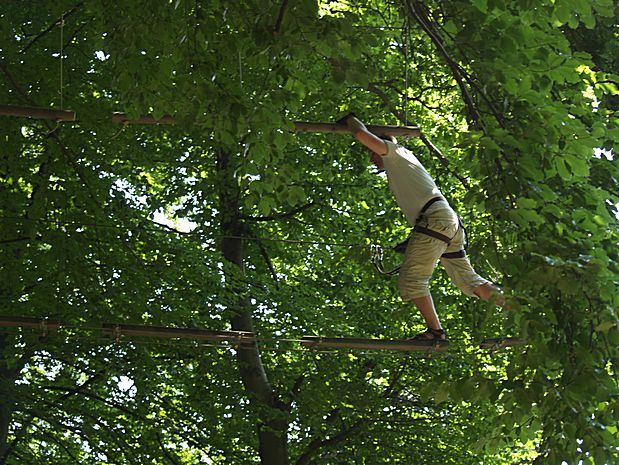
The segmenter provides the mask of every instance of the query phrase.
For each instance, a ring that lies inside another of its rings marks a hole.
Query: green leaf
[[[595,10],[599,15],[607,17],[612,17],[615,11],[615,5],[612,0],[593,0],[593,6]]]
[[[556,167],[557,171],[561,177],[562,178],[566,180],[570,180],[572,179],[572,175],[570,171],[568,170],[566,162],[564,158],[556,158],[554,161],[554,166]]]
[[[295,206],[305,202],[306,198],[305,192],[303,188],[298,186],[292,186],[287,189],[288,198],[288,202],[291,206]]]
[[[612,321],[605,321],[596,326],[595,329],[598,332],[607,333],[611,328],[616,327],[616,322]]]
[[[589,175],[589,166],[586,160],[569,154],[564,155],[565,160],[569,166],[574,176],[585,177]]]
[[[448,383],[442,383],[437,389],[434,397],[436,404],[440,404],[444,402],[449,398],[450,384]]]
[[[517,199],[517,203],[520,208],[529,209],[535,208],[537,206],[537,202],[533,199],[527,198],[522,198],[522,197]]]
[[[567,23],[571,19],[573,14],[571,9],[565,0],[559,1],[555,4],[553,12],[553,17],[561,24]]]
[[[472,0],[473,5],[480,11],[483,13],[487,13],[488,11],[488,0]]]
[[[260,212],[263,216],[267,216],[270,215],[271,211],[271,205],[272,203],[269,197],[262,197],[259,201],[257,207]]]
[[[606,126],[601,122],[595,122],[593,126],[591,132],[591,137],[598,139],[605,137],[606,133]]]
[[[452,35],[456,35],[458,33],[459,29],[457,25],[452,21],[449,21],[445,23],[443,27],[446,31]]]

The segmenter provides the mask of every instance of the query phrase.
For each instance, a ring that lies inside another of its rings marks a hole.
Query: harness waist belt
[[[414,232],[416,232],[430,236],[440,240],[450,245],[451,239],[443,234],[440,233],[430,229],[423,227],[424,226],[415,225],[413,229]]]

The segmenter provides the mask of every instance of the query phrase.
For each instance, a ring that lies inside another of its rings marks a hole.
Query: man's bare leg
[[[436,312],[431,294],[423,297],[413,298],[413,302],[421,313],[428,327],[437,330],[442,329],[438,316]]]

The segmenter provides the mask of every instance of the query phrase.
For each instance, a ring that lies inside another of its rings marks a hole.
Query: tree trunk
[[[241,378],[253,410],[257,417],[257,431],[261,463],[265,465],[289,465],[287,445],[288,411],[279,399],[271,386],[263,366],[257,344],[243,344],[238,350],[237,361]],[[220,192],[221,230],[224,237],[221,246],[222,253],[225,259],[237,266],[241,275],[245,275],[243,262],[244,254],[242,235],[243,225],[240,218],[239,193],[234,173],[234,167],[230,166],[230,154],[226,152],[218,153],[217,169],[221,176]],[[236,331],[247,331],[254,332],[250,303],[244,288],[240,287],[234,290],[237,296],[236,303],[231,320],[232,329]]]
[[[4,358],[0,362],[0,394],[1,398],[0,405],[0,464],[6,463],[7,457],[10,451],[10,447],[8,443],[9,429],[14,408],[14,400],[15,382],[20,370],[15,367],[11,369]],[[5,335],[0,335],[0,353],[4,352],[7,336]]]

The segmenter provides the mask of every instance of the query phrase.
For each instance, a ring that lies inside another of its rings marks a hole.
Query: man
[[[465,234],[458,217],[441,193],[431,177],[416,157],[408,150],[397,144],[394,137],[380,138],[368,131],[364,124],[352,114],[343,121],[357,140],[367,147],[372,162],[378,169],[386,172],[390,188],[405,216],[414,228],[407,246],[399,274],[398,285],[401,296],[404,301],[412,301],[422,314],[428,329],[414,337],[415,340],[446,341],[447,337],[438,317],[428,285],[436,263],[440,259],[450,278],[465,294],[478,297],[487,301],[496,293],[497,304],[502,305],[503,301],[498,288],[475,272],[464,252]]]

